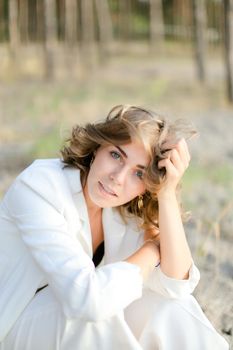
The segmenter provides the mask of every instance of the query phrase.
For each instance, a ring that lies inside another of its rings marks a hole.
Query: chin
[[[109,201],[104,200],[106,199],[100,198],[98,197],[100,196],[90,195],[89,193],[89,196],[91,200],[91,201],[94,205],[98,207],[103,208],[111,206],[110,204],[109,206]]]
[[[116,207],[121,205],[123,203],[117,203],[113,201],[109,200],[104,200],[100,198],[93,198],[92,200],[95,205],[101,208],[111,208]]]

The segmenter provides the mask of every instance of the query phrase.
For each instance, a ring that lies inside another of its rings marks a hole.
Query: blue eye
[[[112,157],[112,158],[116,159],[120,159],[121,157],[121,156],[118,152],[114,151],[111,151],[110,153]]]
[[[141,180],[143,177],[143,171],[139,170],[136,171],[136,176],[140,178]]]

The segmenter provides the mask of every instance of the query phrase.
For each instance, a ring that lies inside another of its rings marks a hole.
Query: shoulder
[[[24,170],[19,175],[17,179],[22,180],[33,174],[37,177],[42,175],[43,174],[48,176],[49,177],[55,174],[59,174],[64,166],[64,165],[60,159],[53,158],[55,159],[38,159],[34,161]]]
[[[64,171],[63,173],[64,163],[59,159],[39,159],[37,160],[36,160],[24,170],[19,175],[16,179],[16,182],[22,182],[34,184],[43,182],[48,183],[53,187],[56,187],[57,183],[63,182],[64,180]]]
[[[42,190],[42,185],[51,187],[51,188],[55,189],[60,182],[62,182],[62,162],[58,159],[40,159],[36,160],[19,175],[16,179],[16,183],[21,182],[26,184],[35,188],[39,185]]]
[[[16,179],[13,185],[14,193],[19,193],[23,196],[26,192],[30,191],[31,193],[40,197],[51,203],[58,203],[62,204],[64,200],[64,196],[69,195],[70,190],[63,170],[65,164],[59,159],[40,159],[36,160],[19,175]]]

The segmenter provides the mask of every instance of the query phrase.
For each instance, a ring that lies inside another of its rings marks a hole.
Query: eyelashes
[[[118,152],[114,151],[110,151],[110,156],[111,154],[112,158],[117,159],[121,159],[121,156]]]
[[[110,151],[110,154],[113,159],[121,161],[122,159],[122,155],[116,151]],[[137,177],[141,180],[142,180],[144,176],[144,172],[142,170],[138,169],[135,172],[136,177]]]
[[[142,180],[144,175],[144,174],[141,170],[137,170],[136,172],[136,176],[140,179]]]

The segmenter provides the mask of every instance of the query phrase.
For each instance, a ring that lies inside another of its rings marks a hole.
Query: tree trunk
[[[56,18],[57,20],[56,11],[56,1],[54,0],[44,0],[45,2],[45,29],[46,39],[46,43],[50,45],[55,45],[57,42],[57,23]]]
[[[70,78],[74,78],[74,68],[76,64],[77,66],[77,56],[76,58],[77,52],[77,33],[78,19],[77,14],[78,16],[78,11],[77,0],[65,0],[65,32],[64,30],[65,38],[65,42],[67,46],[65,54],[66,58],[66,64],[68,72]]]
[[[65,25],[66,17],[65,19],[66,13],[66,0],[55,0],[57,4],[57,12],[58,30],[58,40],[65,41]],[[67,2],[72,2],[72,0],[71,0]]]
[[[227,92],[228,98],[231,103],[233,102],[233,0],[224,0],[224,39],[225,43],[224,47],[225,51],[225,60],[226,74]]]
[[[38,0],[34,0],[33,2],[31,1],[28,2],[28,31],[27,29],[28,40],[34,43],[37,41],[37,19],[36,8]]]
[[[97,53],[96,54],[95,39],[95,30],[94,15],[93,0],[81,0],[81,37],[82,55],[83,67],[85,67],[89,70],[95,67],[96,63]]]
[[[36,8],[37,22],[37,39],[38,41],[43,43],[45,39],[45,20],[44,18],[45,14],[45,10],[43,1],[39,0],[38,0],[36,4]]]
[[[57,44],[57,25],[56,18],[57,20],[56,11],[56,4],[55,0],[44,0],[45,10],[45,44],[46,66],[46,77],[49,79],[53,78],[54,74],[54,63],[53,56],[54,50]]]
[[[70,46],[74,45],[77,40],[77,0],[65,0],[65,37],[66,43]]]
[[[2,1],[0,1],[0,38],[4,40],[6,39],[5,26],[5,19],[4,6],[4,2]]]
[[[150,0],[150,40],[152,47],[156,47],[160,46],[162,41],[164,37],[164,28],[163,15],[162,0]]]
[[[28,1],[26,0],[22,0],[20,1],[19,14],[20,32],[21,37],[21,41],[25,43],[28,43],[29,35],[28,31],[29,29],[29,14]]]
[[[119,21],[120,35],[120,39],[122,39],[126,41],[129,40],[131,31],[131,0],[119,0]]]
[[[111,42],[113,38],[112,27],[112,23],[110,11],[107,0],[95,0],[95,3],[98,21],[99,29],[100,43],[101,51],[106,54],[106,50]]]
[[[13,52],[15,52],[17,48],[19,43],[18,16],[18,5],[17,0],[9,0],[9,26],[10,44],[11,48]]]
[[[81,19],[82,37],[82,41],[84,45],[89,45],[89,44],[94,42],[95,38],[94,21],[93,5],[93,1],[91,0],[81,0]]]
[[[194,44],[195,57],[196,61],[197,73],[198,79],[202,82],[204,82],[206,78],[205,60],[206,44],[205,36],[206,24],[206,17],[205,0],[192,0],[193,12]]]
[[[110,10],[107,0],[95,0],[100,30],[100,39],[104,42],[111,41],[113,37],[112,26],[112,22]]]

